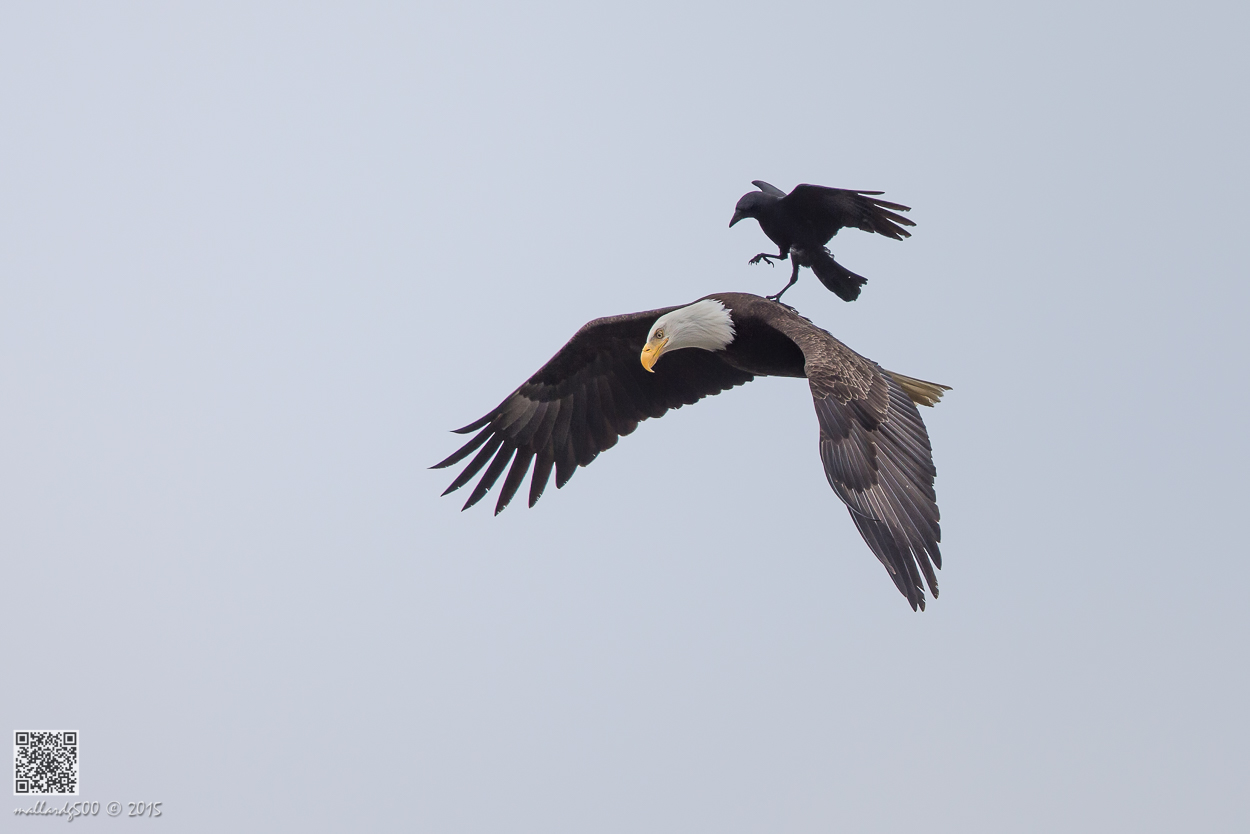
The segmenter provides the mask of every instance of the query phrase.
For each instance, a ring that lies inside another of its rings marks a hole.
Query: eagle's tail
[[[950,386],[943,385],[909,377],[892,371],[887,371],[914,403],[918,405],[933,406],[940,400],[945,391],[952,390]]]

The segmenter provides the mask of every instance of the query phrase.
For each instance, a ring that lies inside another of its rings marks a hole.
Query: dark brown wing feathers
[[[848,507],[859,530],[913,607],[924,608],[924,585],[920,580],[921,572],[933,596],[939,595],[934,568],[941,568],[939,514],[933,485],[936,473],[923,423],[915,406],[900,386],[883,373],[880,378],[889,391],[889,406],[886,415],[872,427],[873,413],[813,390],[820,429],[820,452],[829,484]]]
[[[939,594],[935,570],[941,566],[939,513],[934,488],[936,473],[927,432],[916,407],[904,388],[876,364],[862,357],[801,316],[792,313],[778,319],[777,326],[800,346],[807,360],[807,373],[818,419],[820,455],[829,484],[847,506],[860,533],[914,609],[925,607],[925,583],[935,598]]]
[[[578,466],[586,466],[625,435],[634,431],[640,422],[751,380],[752,375],[733,367],[715,354],[697,350],[676,351],[664,359],[663,373],[647,373],[638,359],[653,322],[674,307],[597,320],[583,327],[555,356],[493,411],[458,431],[479,433],[433,469],[451,466],[478,452],[443,494],[459,489],[485,469],[464,505],[466,509],[481,500],[507,469],[495,509],[498,514],[514,496],[532,465],[529,506],[539,499],[554,468],[558,489],[570,480]]]
[[[532,467],[529,506],[539,499],[554,469],[557,487],[645,420],[751,380],[754,374],[785,372],[729,363],[721,353],[686,348],[666,355],[656,374],[646,373],[638,357],[653,322],[671,308],[594,321],[584,327],[542,368],[490,413],[458,431],[478,433],[434,469],[451,466],[477,453],[443,494],[459,489],[483,471],[464,508],[479,502],[506,471],[494,512],[506,507]],[[936,569],[941,567],[939,514],[934,490],[935,470],[927,431],[905,384],[922,391],[927,404],[935,402],[945,387],[902,376],[904,384],[786,306],[744,294],[717,294],[732,310],[741,333],[764,327],[789,339],[802,353],[818,419],[820,456],[829,485],[847,506],[859,532],[915,610],[925,608],[925,586],[937,597]]]

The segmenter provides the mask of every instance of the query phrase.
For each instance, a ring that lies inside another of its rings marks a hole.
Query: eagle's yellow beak
[[[663,353],[669,341],[668,337],[658,341],[649,341],[643,348],[640,359],[645,370],[653,373],[653,367]]]

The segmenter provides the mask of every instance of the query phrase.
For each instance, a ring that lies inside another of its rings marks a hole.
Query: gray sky
[[[8,729],[79,729],[84,800],[164,801],[166,830],[355,828],[388,822],[419,832],[1246,831],[1247,667],[1246,424],[1247,16],[1244,4],[830,4],[632,4],[609,12],[573,5],[246,4],[8,4],[0,16],[0,515],[7,680],[0,707]],[[425,469],[458,446],[449,430],[479,417],[541,365],[586,319],[689,301],[713,291],[776,292],[789,272],[745,263],[771,246],[754,222],[726,229],[734,203],[754,179],[872,189],[914,207],[915,237],[902,243],[845,231],[830,248],[870,281],[857,304],[843,304],[807,274],[785,299],[854,348],[890,368],[955,386],[926,418],[934,446],[944,533],[940,599],[913,615],[823,480],[809,391],[799,380],[765,380],[647,423],[533,509],[458,511],[466,494],[439,499],[452,474]]]

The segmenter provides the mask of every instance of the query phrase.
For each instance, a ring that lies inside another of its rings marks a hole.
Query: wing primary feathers
[[[892,535],[887,523],[864,519],[875,527],[883,527],[887,529],[879,532],[879,536],[887,547],[896,566],[900,566],[900,573],[905,572],[908,585],[918,602],[924,599],[923,588],[923,582],[915,561],[911,556],[910,550],[900,544]]]
[[[503,438],[498,435],[493,435],[479,453],[442,494],[444,496],[464,486],[488,461],[495,453],[503,442]]]
[[[612,376],[603,376],[598,381],[598,390],[602,427],[606,434],[606,443],[602,446],[601,451],[608,449],[615,445],[620,434],[616,427],[619,411],[611,382]]]
[[[584,454],[579,455],[579,466],[586,466],[594,460],[600,452],[615,445],[616,439],[606,422],[600,390],[601,386],[599,378],[591,378],[586,387],[586,410],[583,436],[586,448]]]
[[[600,434],[596,436],[598,448],[596,455],[615,446],[619,439],[619,435],[614,426],[612,419],[616,411],[607,376],[597,379],[596,391],[598,398],[598,410],[592,423],[598,426]]]
[[[512,396],[497,409],[495,418],[490,422],[494,430],[508,437],[515,438],[533,412],[533,401],[523,396]]]
[[[940,556],[935,556],[938,550],[937,541],[940,531],[935,531],[931,528],[926,514],[923,509],[917,505],[903,483],[899,482],[898,474],[887,460],[882,469],[882,484],[892,495],[900,511],[900,528],[907,536],[907,544],[911,549],[915,560],[924,574],[933,595],[937,597],[937,580],[930,563],[930,559],[940,567]],[[926,529],[921,529],[921,521]]]
[[[541,423],[536,427],[534,435],[528,441],[530,446],[536,450],[541,450],[547,448],[558,420],[559,415],[563,408],[562,401],[554,400],[544,404],[545,408]]]
[[[573,441],[574,428],[569,428],[564,434],[563,442],[555,445],[556,485],[558,489],[563,487],[571,478],[577,465],[576,450]],[[562,409],[562,417],[566,414],[570,416],[570,421],[576,409],[576,396],[567,409]]]
[[[616,421],[613,427],[620,436],[630,435],[638,426],[638,421],[647,415],[635,407],[622,380],[622,375],[614,375],[609,377],[611,394],[616,412]]]
[[[917,540],[926,550],[936,554],[940,537],[940,528],[935,510],[931,511],[918,500],[909,483],[906,475],[900,471],[894,462],[887,459],[882,468],[883,475],[887,484],[916,535]],[[936,560],[940,568],[940,555]]]
[[[584,465],[594,459],[591,451],[590,434],[586,419],[589,393],[588,386],[583,386],[580,390],[576,391],[573,398],[573,409],[571,419],[569,435],[573,463]],[[557,487],[563,487],[558,474]]]
[[[470,424],[459,429],[453,430],[454,433],[462,434],[466,434],[481,428],[487,424],[492,418],[495,412],[491,412]]]
[[[897,443],[901,454],[895,460],[896,464],[910,474],[916,483],[928,487],[924,491],[925,495],[931,499],[935,498],[928,483],[936,476],[936,471],[928,457],[923,456],[921,448],[910,438],[905,434],[895,431],[893,422],[888,422],[881,427],[883,435]]]
[[[549,404],[545,402],[533,403],[524,421],[518,423],[511,433],[514,442],[520,447],[525,447],[533,438],[541,426]]]
[[[913,610],[924,611],[925,601],[922,590],[916,588],[911,576],[898,562],[896,550],[888,536],[888,531],[883,530],[884,525],[852,511],[851,516],[862,537],[887,570],[899,591],[905,596]]]
[[[557,461],[572,456],[571,428],[575,409],[576,390],[568,398],[562,401],[553,426],[550,442],[555,454]]]
[[[469,497],[462,509],[466,510],[481,500],[495,483],[514,454],[516,447],[504,442]]]
[[[877,199],[873,199],[872,203],[876,206],[894,211],[900,211],[907,212],[911,210],[911,207],[893,202]],[[860,191],[859,194],[877,197],[885,192],[880,191]],[[896,216],[899,221],[909,226],[916,226],[915,222],[910,219]]]
[[[430,467],[432,469],[438,469],[445,468],[454,464],[466,457],[480,446],[487,441],[494,429],[487,427],[476,436],[446,459]]]
[[[528,471],[535,454],[532,449],[519,449],[515,458],[502,485],[494,513],[497,516],[508,504],[512,499]]]
[[[550,456],[544,454],[538,456],[534,467],[528,501],[528,505],[531,509],[537,502],[541,496],[547,483],[555,460]]]

